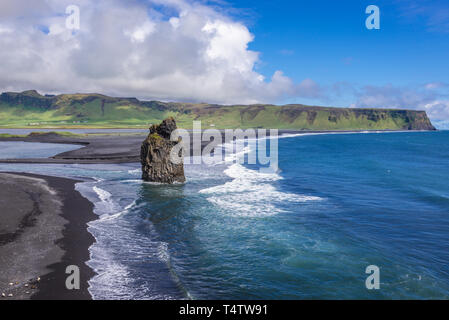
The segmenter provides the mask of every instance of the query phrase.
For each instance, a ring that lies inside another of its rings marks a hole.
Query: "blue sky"
[[[134,96],[140,99],[231,104],[272,103],[277,104],[296,103],[343,107],[395,108],[425,110],[433,121],[449,125],[449,2],[445,0],[418,1],[414,0],[337,1],[333,0],[295,1],[227,0],[45,0],[1,0],[0,5],[0,47],[9,49],[0,51],[0,91],[16,91],[34,89],[44,93],[98,92],[115,96]],[[380,11],[380,30],[368,30],[365,26],[367,5],[377,5]],[[75,17],[66,9],[73,5],[79,8],[79,26],[74,29],[66,21]]]
[[[449,3],[445,1],[428,1],[426,5],[414,7],[417,2],[406,1],[271,1],[239,0],[230,2],[232,6],[241,10],[239,18],[245,20],[255,38],[248,48],[261,52],[261,63],[256,66],[257,70],[264,74],[270,74],[279,69],[284,70],[284,74],[298,82],[305,78],[309,78],[323,85],[331,86],[336,83],[345,82],[359,86],[367,85],[382,86],[389,84],[402,87],[416,86],[437,82],[446,83],[449,79]],[[371,4],[379,6],[381,17],[379,30],[368,30],[365,26],[365,20],[368,16],[364,9]],[[339,105],[347,105],[352,103],[352,96],[346,95],[335,99],[332,103]],[[445,12],[446,16],[438,26],[432,24],[436,16]]]

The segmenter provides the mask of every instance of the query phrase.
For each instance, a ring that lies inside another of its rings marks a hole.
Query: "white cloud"
[[[424,109],[425,109],[429,117],[432,119],[440,120],[449,119],[449,100],[436,100],[432,102],[424,105]]]
[[[255,68],[259,60],[259,53],[248,49],[248,44],[255,39],[246,26],[203,4],[182,0],[151,0],[148,6],[138,1],[101,0],[97,1],[77,0],[33,0],[34,11],[29,9],[29,1],[5,0],[0,5],[0,12],[9,12],[0,25],[0,48],[9,48],[0,52],[0,87],[1,91],[33,89],[49,93],[72,92],[99,92],[112,95],[135,96],[144,99],[155,99],[189,101],[203,101],[217,103],[243,103],[272,102],[284,96],[317,96],[317,85],[307,80],[297,86],[280,71],[276,71],[268,82]],[[72,4],[80,6],[81,29],[75,32],[65,28],[65,7]]]
[[[449,87],[449,85],[445,83],[441,82],[431,82],[424,85],[425,89],[429,90],[433,90],[442,89]]]
[[[0,26],[0,34],[4,33],[2,34],[12,33],[13,31],[13,29],[5,27],[1,25]]]
[[[249,33],[245,26],[237,23],[231,23],[219,20],[212,22],[207,22],[202,29],[209,37],[209,44],[206,53],[206,58],[212,63],[222,63],[238,72],[243,73],[251,72],[255,63],[258,59],[258,53],[248,50],[248,43],[253,40],[253,35]]]
[[[317,98],[324,97],[323,89],[314,81],[311,79],[307,78],[302,81],[297,87],[297,92],[302,96],[309,98]]]
[[[144,42],[147,37],[148,36],[155,31],[156,25],[154,22],[150,21],[144,21],[143,25],[135,27],[132,31],[125,31],[125,35],[129,36],[132,42]]]
[[[379,108],[393,108],[408,109],[425,110],[431,120],[440,120],[449,119],[449,101],[445,92],[440,92],[433,89],[445,87],[439,83],[429,83],[421,86],[398,87],[393,85],[379,86],[366,86],[360,89],[355,89],[357,101],[350,107]]]

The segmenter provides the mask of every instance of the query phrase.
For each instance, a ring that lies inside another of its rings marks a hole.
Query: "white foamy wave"
[[[233,144],[230,146],[225,146],[225,157],[223,162],[225,163],[228,162],[232,162],[236,161],[241,157],[242,157],[246,154],[248,154],[251,150],[250,146],[246,146],[244,147],[240,150],[235,150],[238,152],[233,153],[234,149],[234,145],[236,145],[237,144]]]
[[[123,183],[127,183],[140,184],[144,181],[140,179],[129,179],[127,180],[122,180]]]
[[[241,158],[253,151],[254,152],[259,142],[257,141],[286,138],[290,138],[294,137],[311,135],[328,134],[326,133],[297,133],[293,134],[284,134],[271,136],[267,136],[258,138],[248,138],[240,139],[220,144],[215,148],[216,152],[220,153],[224,155],[224,159],[221,161],[217,161],[213,164],[216,165],[232,162],[237,162]],[[247,145],[244,144],[247,143]]]
[[[159,286],[161,276],[166,276],[164,269],[170,262],[170,257],[168,244],[143,237],[139,232],[135,232],[137,226],[142,226],[140,219],[134,220],[135,216],[126,214],[133,212],[140,212],[140,208],[146,206],[146,202],[138,201],[139,197],[135,193],[139,189],[136,184],[142,181],[132,180],[136,178],[129,173],[126,180],[105,180],[97,178],[94,182],[76,183],[76,189],[94,204],[94,211],[100,218],[89,222],[88,230],[96,239],[95,243],[89,248],[90,254],[90,260],[86,263],[97,273],[89,282],[89,291],[94,299],[174,299],[182,297],[177,288],[164,290]],[[162,271],[154,273],[139,275],[133,267],[140,265],[147,260],[149,264],[157,265],[156,269]],[[169,284],[172,280],[167,276],[163,281]],[[148,234],[155,235],[155,231],[151,230]],[[151,229],[151,223],[146,226]]]
[[[232,141],[216,146],[214,151],[215,157],[211,159],[213,165],[218,165],[232,162],[236,162],[240,157],[244,157],[246,154],[250,153],[252,149],[249,145],[244,146],[243,144],[237,143],[237,141]],[[216,155],[222,155],[219,157]]]
[[[283,178],[279,174],[275,173],[270,173],[260,172],[255,170],[251,170],[246,168],[241,164],[235,163],[228,167],[224,172],[227,175],[232,178],[241,180],[258,181],[273,181],[280,180]]]
[[[97,194],[99,197],[101,201],[106,201],[110,200],[110,199],[112,195],[108,192],[107,191],[100,188],[96,186],[94,186],[93,189]]]
[[[112,199],[112,194],[107,191],[96,186],[93,186],[93,190],[97,195],[100,201],[96,201],[94,204],[95,208],[94,209],[95,213],[96,213],[101,216],[106,215],[116,214],[117,212],[121,211],[121,208],[117,205],[116,205]]]
[[[136,205],[136,201],[133,201],[132,203],[126,206],[123,210],[118,212],[114,214],[104,214],[100,216],[100,221],[109,220],[115,219],[121,216],[126,213],[128,213],[130,209]]]
[[[141,172],[141,169],[135,169],[131,170],[128,170],[128,173],[131,174],[141,174],[142,170]]]
[[[225,210],[227,214],[242,216],[267,216],[276,214],[286,211],[280,207],[287,202],[300,203],[308,201],[317,201],[322,199],[318,197],[301,195],[279,191],[272,183],[283,178],[276,173],[262,173],[255,170],[250,170],[239,164],[233,164],[223,172],[234,180],[225,183],[225,184],[212,187],[198,191],[199,193],[212,195],[206,199],[212,203]]]
[[[93,278],[88,281],[91,288],[89,291],[95,300],[120,299],[127,299],[133,293],[126,285],[129,281],[130,276],[127,268],[122,264],[108,257],[101,257],[101,250],[97,250],[94,246],[91,250],[91,255],[97,256],[96,260],[102,263],[94,263],[97,261],[92,261],[88,264],[94,269],[97,274]],[[92,288],[96,288],[93,291]]]
[[[220,146],[227,155],[229,154],[222,163],[235,162],[223,171],[228,176],[233,180],[220,185],[201,190],[200,189],[199,193],[212,195],[206,199],[230,215],[245,216],[267,216],[277,214],[285,211],[281,206],[287,202],[299,202],[322,200],[318,197],[300,195],[278,191],[272,184],[276,181],[283,179],[277,172],[262,172],[249,169],[237,162],[246,154],[254,151],[249,145],[242,148],[242,144],[238,145],[236,140]],[[271,139],[269,137],[264,139]]]
[[[159,287],[160,276],[158,272],[147,274],[144,278],[131,266],[141,265],[145,261],[162,269],[169,263],[170,257],[167,242],[155,241],[137,234],[128,232],[135,230],[133,223],[128,220],[113,221],[100,219],[89,223],[89,230],[97,240],[90,248],[91,258],[87,264],[97,273],[89,282],[90,286],[89,291],[95,299],[124,299],[128,300],[149,299],[165,300],[179,298],[177,292],[166,292]]]

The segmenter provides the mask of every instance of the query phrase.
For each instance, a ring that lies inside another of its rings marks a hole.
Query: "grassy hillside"
[[[384,129],[397,130],[430,130],[434,129],[424,111],[373,109],[333,108],[296,105],[277,106],[273,105],[243,105],[225,106],[205,104],[177,103],[167,103],[155,101],[140,101],[134,98],[115,98],[97,94],[66,94],[54,96],[43,96],[32,90],[19,93],[8,92],[0,95],[0,127],[50,127],[54,128],[69,127],[82,127],[147,128],[150,123],[156,123],[169,116],[174,116],[181,128],[192,128],[192,120],[201,120],[204,129],[208,127],[225,128],[270,128],[308,130],[380,130]]]

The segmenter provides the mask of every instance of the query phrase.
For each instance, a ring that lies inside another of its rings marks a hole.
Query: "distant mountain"
[[[435,130],[424,111],[389,109],[366,109],[307,106],[298,104],[280,106],[265,104],[224,106],[212,104],[179,103],[154,101],[141,101],[135,98],[121,98],[111,97],[99,94],[77,94],[43,95],[34,90],[19,92],[5,92],[0,95],[0,126],[17,127],[53,127],[74,126],[107,127],[146,127],[151,123],[158,123],[169,116],[174,116],[180,128],[191,128],[193,120],[201,120],[204,128],[269,128],[307,130]]]

